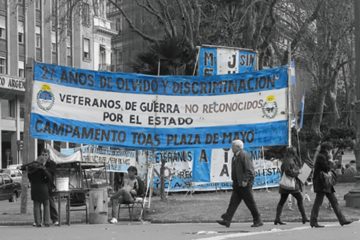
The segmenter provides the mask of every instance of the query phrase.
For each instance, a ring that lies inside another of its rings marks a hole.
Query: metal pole
[[[288,49],[289,54],[288,61],[288,105],[287,103],[288,107],[288,146],[291,146],[291,80],[291,47],[289,44]]]
[[[195,76],[197,67],[198,67],[198,63],[200,55],[201,47],[197,47],[197,53],[195,65],[194,64],[193,76]]]
[[[31,57],[27,61],[25,72],[26,80],[25,103],[24,136],[23,164],[29,163],[35,159],[35,146],[34,139],[30,135],[30,117],[32,101],[33,74],[34,65],[34,61]],[[26,172],[22,176],[22,186],[21,201],[20,210],[21,214],[27,214],[28,187],[29,183]]]
[[[355,12],[355,53],[356,61],[355,65],[356,73],[356,103],[355,107],[356,121],[356,130],[357,128],[356,137],[356,145],[355,149],[356,161],[356,165],[358,173],[360,172],[360,24],[360,1],[358,0],[354,0],[355,4],[355,8],[354,6]]]

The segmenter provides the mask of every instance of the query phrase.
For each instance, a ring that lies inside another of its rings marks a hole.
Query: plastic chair
[[[68,219],[68,224],[70,224],[70,212],[77,211],[85,211],[86,217],[86,223],[88,223],[88,207],[86,193],[85,191],[76,191],[70,193],[70,205],[66,204],[66,208]]]
[[[138,208],[141,209],[139,220],[141,220],[143,216],[144,210],[144,203],[146,195],[145,189],[145,185],[142,179],[138,176],[137,175],[137,179],[139,186],[138,192],[138,196],[135,198],[134,202],[119,203],[118,214],[117,218],[119,219],[120,215],[120,210],[123,209],[128,209],[129,213],[130,221],[134,220],[133,219],[134,208]]]

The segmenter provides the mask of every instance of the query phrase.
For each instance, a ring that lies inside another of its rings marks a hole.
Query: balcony
[[[103,33],[111,35],[117,35],[118,31],[117,33],[116,29],[115,29],[113,24],[110,23],[112,22],[108,20],[103,18],[98,17],[94,17],[94,30]]]

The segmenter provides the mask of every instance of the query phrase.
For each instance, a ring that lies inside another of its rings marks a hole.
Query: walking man
[[[252,215],[253,219],[253,225],[250,227],[259,227],[263,225],[263,223],[261,219],[253,196],[252,187],[255,174],[253,164],[250,158],[244,150],[244,143],[240,140],[234,140],[232,143],[232,150],[234,154],[231,167],[232,171],[231,173],[233,184],[233,191],[230,200],[228,208],[225,214],[221,216],[222,220],[217,220],[218,223],[227,227],[230,227],[231,221],[233,216],[242,200],[244,200],[247,207],[250,211]]]

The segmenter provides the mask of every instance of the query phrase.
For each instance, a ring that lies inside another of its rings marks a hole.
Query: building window
[[[21,45],[22,44],[24,43],[23,34],[24,33],[18,33],[18,41]]]
[[[41,31],[40,27],[36,27],[36,48],[41,48]]]
[[[0,9],[5,10],[7,9],[7,0],[0,0]]]
[[[56,31],[57,21],[57,2],[56,0],[52,0],[51,5],[52,17],[51,15],[52,31]]]
[[[36,34],[36,48],[41,48],[41,35],[40,34]]]
[[[52,43],[51,46],[51,51],[54,53],[56,53],[56,43]]]
[[[99,58],[100,56],[100,64],[104,65],[105,63],[106,65],[106,50],[104,45],[100,45],[100,49],[99,50],[100,54]]]
[[[6,59],[2,57],[0,57],[0,72],[1,74],[5,74],[7,73],[6,69],[7,71],[6,66]]]
[[[83,38],[83,59],[86,60],[90,60],[90,40],[86,38]]]
[[[115,27],[116,27],[116,31],[120,32],[122,29],[121,17],[117,17],[119,18],[116,18]]]
[[[52,53],[56,53],[57,49],[56,38],[56,33],[52,31],[51,34],[51,49]]]
[[[41,10],[41,0],[36,0],[35,2],[36,10]]]
[[[24,78],[25,76],[24,66],[24,62],[22,61],[18,61],[18,73],[19,77]]]
[[[71,52],[71,47],[69,46],[67,46],[66,54],[68,57],[72,55]]]
[[[85,26],[89,26],[90,24],[90,8],[89,4],[85,3],[84,3],[82,7],[82,24]]]
[[[123,54],[122,56],[122,51],[120,50],[116,50],[115,55],[115,62],[117,65],[121,65],[123,60],[122,58]]]
[[[22,22],[18,22],[18,42],[19,44],[23,44],[24,42],[24,23]]]
[[[5,16],[0,16],[0,39],[6,39],[6,20]]]

